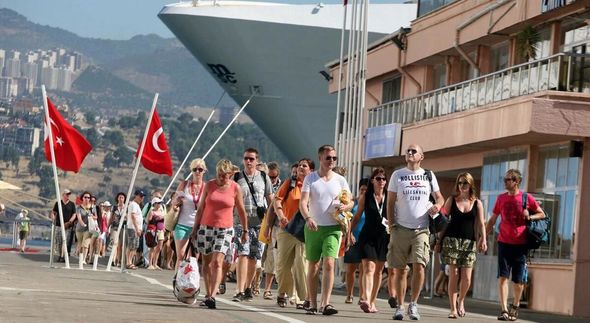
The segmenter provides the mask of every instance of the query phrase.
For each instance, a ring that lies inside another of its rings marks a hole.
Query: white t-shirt
[[[421,168],[415,171],[410,170],[407,167],[396,171],[392,174],[387,191],[397,193],[396,208],[396,223],[404,227],[414,229],[421,229],[428,228],[429,222],[427,211],[432,205],[428,198],[432,192],[430,183],[425,173],[425,170]],[[432,187],[434,192],[438,192],[439,188],[436,176],[431,171],[432,177]]]
[[[350,191],[349,185],[344,177],[338,174],[334,173],[329,181],[325,181],[321,179],[318,173],[314,171],[305,177],[302,188],[302,192],[309,192],[309,206],[310,216],[316,221],[317,225],[322,226],[336,225],[339,223],[331,216],[335,209],[340,203],[336,198],[338,197],[342,190]]]
[[[130,201],[128,208],[127,219],[127,228],[135,231],[135,226],[133,225],[132,216],[135,218],[136,222],[140,229],[142,228],[143,219],[142,215],[142,211],[138,203],[134,201]]]

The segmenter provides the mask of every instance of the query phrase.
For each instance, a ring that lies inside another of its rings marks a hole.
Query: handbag
[[[192,242],[189,241],[187,249],[182,261],[179,266],[177,271],[173,278],[173,292],[178,301],[187,304],[194,304],[197,298],[196,297],[200,290],[200,278],[198,262],[191,251],[190,257],[187,258],[189,252],[193,249]]]
[[[305,229],[306,221],[300,211],[297,211],[293,218],[289,222],[285,227],[285,231],[292,235],[300,241],[305,243],[304,227]]]
[[[152,248],[156,246],[157,244],[156,233],[155,229],[150,229],[149,227],[147,231],[146,229],[145,238],[146,244],[148,248]]]
[[[448,218],[444,215],[440,213],[434,218],[431,216],[429,216],[429,230],[431,234],[435,234],[445,230],[447,227],[449,222]]]
[[[175,210],[174,206],[172,204],[170,207],[164,218],[164,221],[165,229],[170,232],[174,231],[174,229],[178,221],[179,213],[179,209]]]

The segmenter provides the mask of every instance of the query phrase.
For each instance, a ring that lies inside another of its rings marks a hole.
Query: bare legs
[[[361,279],[363,288],[361,298],[369,303],[369,308],[371,312],[376,312],[377,310],[375,303],[380,286],[382,275],[383,268],[385,263],[381,261],[375,261],[367,259],[362,259],[362,274]]]
[[[180,263],[183,259],[187,248],[189,239],[178,239],[180,240],[175,240],[175,243],[177,258],[175,266],[175,270],[177,270]]]

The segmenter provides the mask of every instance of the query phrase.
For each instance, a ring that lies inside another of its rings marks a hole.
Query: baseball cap
[[[65,195],[70,194],[71,194],[71,191],[68,189],[64,189],[63,192],[63,194],[67,194]]]
[[[134,195],[141,195],[142,197],[146,196],[145,192],[143,190],[139,189],[135,191]]]
[[[151,200],[151,204],[162,203],[162,199],[157,197],[155,197]]]
[[[102,204],[102,206],[109,207],[111,206],[111,203],[108,201],[104,201]]]

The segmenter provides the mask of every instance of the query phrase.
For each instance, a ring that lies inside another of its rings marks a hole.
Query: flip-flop
[[[457,319],[457,315],[454,313],[450,313],[448,316],[449,319]]]

